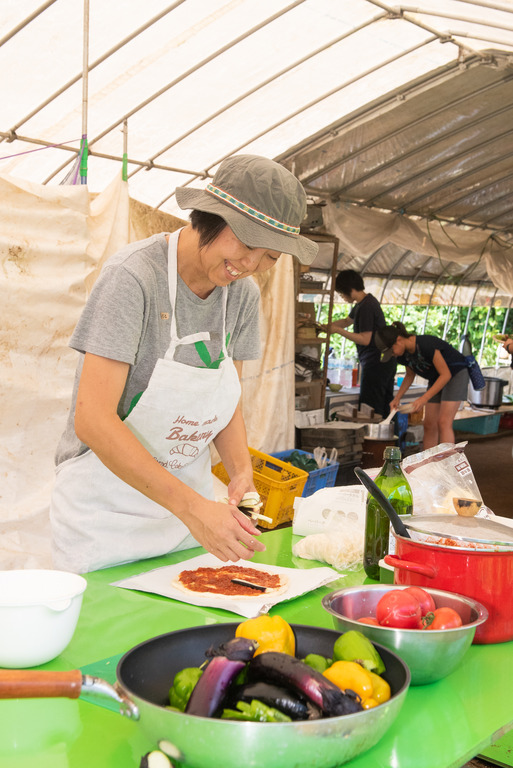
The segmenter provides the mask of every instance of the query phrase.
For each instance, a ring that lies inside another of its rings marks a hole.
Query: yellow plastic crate
[[[308,473],[292,465],[270,455],[258,451],[250,447],[249,450],[252,462],[254,483],[263,503],[261,513],[271,518],[273,522],[258,521],[259,527],[271,529],[281,524],[292,520],[294,512],[293,505],[295,497],[301,496],[305,485],[309,477]],[[212,471],[217,478],[228,486],[230,479],[221,461],[213,467]]]

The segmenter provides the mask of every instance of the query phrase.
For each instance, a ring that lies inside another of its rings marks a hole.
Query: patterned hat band
[[[300,232],[300,228],[291,226],[270,217],[255,208],[250,206],[234,197],[220,188],[209,183],[206,188],[207,192],[220,199],[224,202],[243,212],[254,219],[278,230],[297,236]]]

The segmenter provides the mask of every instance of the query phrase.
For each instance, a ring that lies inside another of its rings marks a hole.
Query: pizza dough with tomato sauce
[[[236,599],[247,598],[261,598],[270,594],[275,596],[284,592],[288,587],[288,578],[282,574],[275,574],[262,570],[236,565],[229,565],[218,567],[202,567],[192,570],[182,570],[173,581],[172,586],[186,593],[197,595],[214,597],[219,596]],[[246,585],[233,583],[231,579],[241,579],[266,588],[264,590],[258,590]]]

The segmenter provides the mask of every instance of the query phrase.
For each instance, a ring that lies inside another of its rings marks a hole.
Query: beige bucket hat
[[[281,165],[267,158],[254,155],[237,155],[226,159],[221,163],[211,182],[203,189],[188,187],[178,187],[175,192],[178,205],[183,209],[194,209],[215,214],[224,219],[237,238],[247,246],[264,248],[296,256],[302,264],[312,264],[319,247],[312,241],[300,235],[300,225],[306,214],[306,194],[299,180]]]

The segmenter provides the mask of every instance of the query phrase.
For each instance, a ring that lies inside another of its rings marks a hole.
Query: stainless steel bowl
[[[365,434],[368,439],[387,440],[394,438],[394,430],[395,426],[392,422],[387,424],[381,423],[369,423],[365,425]]]
[[[445,677],[457,667],[472,643],[476,628],[488,619],[488,611],[482,604],[472,599],[441,590],[431,589],[424,590],[433,597],[436,607],[451,607],[459,613],[463,622],[462,627],[452,629],[436,630],[399,629],[359,623],[357,619],[362,617],[375,615],[377,604],[383,595],[393,589],[406,589],[406,586],[390,585],[352,586],[333,592],[323,598],[322,605],[332,616],[335,628],[341,631],[358,630],[368,637],[373,643],[378,643],[397,653],[409,667],[411,674],[411,685],[429,684]]]

